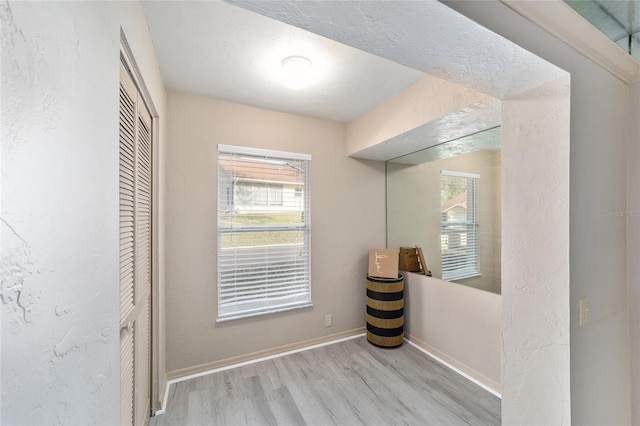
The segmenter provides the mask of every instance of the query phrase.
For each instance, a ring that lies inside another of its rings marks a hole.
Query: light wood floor
[[[369,344],[363,336],[358,338],[258,363],[221,372],[171,385],[166,413],[151,419],[151,425],[323,425],[500,425],[500,399],[445,367],[406,343],[402,347],[394,349],[382,349]]]

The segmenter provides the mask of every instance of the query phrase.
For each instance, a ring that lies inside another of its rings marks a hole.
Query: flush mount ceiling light
[[[282,78],[285,85],[295,90],[303,89],[311,84],[313,77],[313,64],[308,58],[301,56],[290,56],[281,61],[282,73]]]

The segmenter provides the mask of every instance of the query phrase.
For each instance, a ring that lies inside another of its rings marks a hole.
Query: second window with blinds
[[[310,306],[310,213],[309,175],[310,155],[223,145],[218,145],[218,322]]]
[[[441,175],[441,213],[442,217],[441,234],[442,279],[450,281],[480,276],[478,257],[478,235],[477,231],[478,223],[477,186],[480,175],[442,170]]]

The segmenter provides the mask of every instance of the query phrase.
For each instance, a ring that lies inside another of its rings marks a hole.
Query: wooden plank
[[[416,249],[419,257],[421,266],[422,268],[423,274],[428,275],[429,275],[429,271],[427,265],[421,246],[417,245],[416,244]]]

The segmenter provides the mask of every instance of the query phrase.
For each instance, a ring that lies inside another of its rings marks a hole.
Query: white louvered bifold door
[[[151,118],[143,102],[138,103],[138,131],[136,163],[136,209],[135,218],[136,276],[134,288],[137,312],[135,320],[136,324],[135,341],[135,413],[136,425],[145,424],[149,421],[150,413],[150,346],[151,266],[151,141]]]
[[[121,313],[120,321],[121,359],[121,403],[120,424],[125,425],[144,425],[148,423],[150,412],[150,355],[151,245],[151,117],[140,97],[137,89],[125,67],[121,63],[120,76],[120,123],[119,150],[120,262],[120,291]]]

